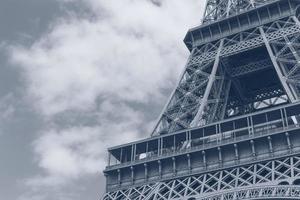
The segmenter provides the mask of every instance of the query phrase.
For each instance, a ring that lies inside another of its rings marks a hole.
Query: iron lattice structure
[[[160,200],[175,199],[183,199],[186,197],[196,197],[197,199],[214,200],[225,199],[223,200],[262,198],[273,197],[279,198],[292,197],[300,200],[300,186],[290,186],[288,181],[284,180],[290,177],[300,177],[300,157],[295,156],[288,158],[245,166],[238,167],[233,169],[226,170],[178,179],[166,182],[163,182],[148,184],[135,188],[131,188],[127,190],[109,193],[104,199],[130,199],[141,200],[156,199]],[[276,183],[276,185],[264,185],[269,182]],[[298,178],[296,181],[300,181]]]
[[[298,101],[300,95],[299,90],[299,68],[298,64],[299,56],[297,51],[299,42],[299,21],[296,16],[292,16],[273,21],[254,28],[249,28],[252,16],[245,16],[240,15],[234,19],[230,18],[238,24],[240,31],[229,31],[228,36],[217,39],[222,34],[222,26],[225,32],[233,28],[230,21],[226,25],[216,22],[213,24],[217,27],[204,26],[203,30],[196,29],[189,31],[185,41],[191,52],[185,69],[176,88],[171,96],[169,102],[164,109],[152,134],[154,135],[163,134],[207,124],[226,118],[226,111],[236,108],[241,105],[245,108],[240,108],[240,112],[252,112],[258,101],[262,101],[268,99],[273,96],[283,98],[292,102]],[[240,85],[238,76],[260,70],[266,66],[265,60],[249,61],[244,64],[232,67],[232,62],[230,56],[254,49],[261,46],[265,46],[267,52],[265,56],[269,57],[269,66],[274,68],[279,79],[280,86],[268,88],[262,88],[250,97],[251,99],[247,99],[243,93],[249,93],[255,91],[245,91]],[[237,12],[253,9],[258,6],[267,4],[275,1],[267,0],[260,1],[250,0],[225,0],[221,1],[215,0],[208,0],[205,18],[204,22],[220,20],[224,16],[230,16]],[[216,39],[209,42],[197,41],[197,37],[205,38],[204,34],[209,34],[209,37]],[[236,94],[230,94],[231,87],[236,87]],[[243,19],[247,24],[243,31]],[[267,9],[263,12],[268,12],[271,16],[270,10]],[[258,13],[258,21],[261,16]],[[226,13],[224,8],[228,8]],[[236,99],[228,99],[228,97],[234,98]]]
[[[208,0],[202,25],[189,30],[184,41],[191,54],[177,85],[159,118],[150,138],[139,141],[110,148],[108,164],[104,172],[107,178],[106,193],[103,197],[104,200],[122,199],[149,200],[186,199],[197,200],[278,199],[300,199],[300,41],[299,0]]]

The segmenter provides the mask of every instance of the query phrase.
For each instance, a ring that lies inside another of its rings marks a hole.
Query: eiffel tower
[[[107,200],[153,200],[182,199],[189,200],[300,199],[300,37],[300,0],[207,0],[204,17],[201,25],[189,30],[184,39],[186,45],[190,53],[187,63],[177,85],[163,111],[150,137],[142,140],[114,147],[108,149],[108,165],[104,171],[106,178],[106,192],[102,199]]]

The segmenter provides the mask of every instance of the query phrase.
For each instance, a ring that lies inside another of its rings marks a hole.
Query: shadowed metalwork
[[[299,1],[295,0],[208,0],[203,22],[200,26],[190,29],[185,37],[184,42],[191,53],[181,76],[152,133],[151,137],[143,140],[110,148],[108,165],[104,172],[107,178],[107,192],[102,199],[152,199],[191,199],[220,200],[243,199],[300,199],[300,49]]]

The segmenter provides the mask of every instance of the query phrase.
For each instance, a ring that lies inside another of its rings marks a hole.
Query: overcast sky
[[[202,16],[204,0],[0,0],[0,64],[0,199],[7,200],[72,200],[99,199],[103,193],[105,182],[102,172],[106,163],[106,148],[115,145],[149,136],[156,120],[186,62],[188,52],[182,41],[187,29],[199,24]]]

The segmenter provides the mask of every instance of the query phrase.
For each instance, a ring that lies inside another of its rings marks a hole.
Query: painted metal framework
[[[162,112],[150,138],[115,147],[109,149],[109,163],[104,172],[107,178],[106,193],[102,200],[166,200],[170,199],[203,200],[274,199],[300,199],[300,41],[299,0],[208,0],[202,24],[189,30],[184,41],[191,54],[175,88]]]
[[[208,23],[213,22],[217,20],[244,12],[248,10],[256,8],[260,6],[261,6],[276,0],[207,0],[206,10],[205,11],[204,16],[203,23]]]
[[[225,37],[201,44],[199,41],[193,41],[194,45],[186,66],[178,84],[165,108],[159,118],[158,122],[153,131],[152,135],[156,135],[169,133],[180,130],[207,124],[238,114],[243,114],[255,111],[260,101],[278,102],[278,99],[288,102],[294,102],[299,100],[300,94],[300,86],[299,82],[300,72],[299,64],[300,26],[298,18],[294,15],[292,15],[251,28]],[[239,87],[240,85],[237,79],[237,75],[249,74],[254,71],[261,70],[266,67],[265,62],[275,71],[279,79],[277,87],[264,88],[260,91],[255,91],[250,98],[246,99],[243,96],[244,90]],[[235,55],[255,49],[260,47],[265,48],[269,58],[266,60],[258,60],[241,66],[233,67],[227,64],[228,60]],[[233,86],[239,95],[230,95],[230,91]],[[252,24],[248,21],[247,27]],[[296,10],[292,6],[290,10]],[[270,12],[267,8],[264,12]],[[243,29],[242,25],[240,25],[239,29]],[[263,16],[258,15],[258,19]],[[271,13],[268,17],[272,18]],[[191,37],[195,36],[195,32]]]
[[[131,200],[150,200],[185,199],[185,197],[200,199],[215,200],[228,199],[246,199],[268,197],[284,198],[284,197],[300,199],[300,186],[297,185],[300,183],[300,156],[294,156],[281,159],[234,168],[198,175],[192,175],[186,178],[171,180],[171,181],[146,184],[139,187],[134,187],[124,190],[120,190],[108,193],[104,196],[104,200],[122,199]]]

